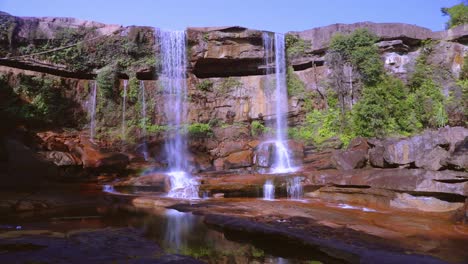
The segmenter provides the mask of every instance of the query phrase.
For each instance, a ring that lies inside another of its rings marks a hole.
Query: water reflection
[[[274,241],[268,240],[260,243],[250,236],[240,238],[238,232],[229,234],[208,227],[203,221],[203,217],[170,209],[160,208],[143,210],[128,206],[121,206],[117,207],[69,208],[63,211],[56,211],[27,218],[5,219],[0,218],[0,233],[2,226],[7,231],[20,225],[26,230],[48,230],[56,232],[69,232],[74,230],[93,229],[105,229],[109,227],[131,227],[141,231],[146,238],[161,246],[167,254],[179,254],[193,257],[208,263],[307,263],[316,255],[303,256],[293,249],[288,249],[283,245],[281,250],[271,245],[279,245]],[[132,241],[128,241],[128,247],[132,248]],[[300,248],[303,253],[308,251]]]
[[[182,248],[187,248],[188,239],[191,235],[196,224],[197,219],[194,215],[180,212],[175,210],[169,209],[165,214],[167,218],[166,228],[165,233],[164,240],[164,244],[166,248],[171,249],[177,253],[181,253]]]

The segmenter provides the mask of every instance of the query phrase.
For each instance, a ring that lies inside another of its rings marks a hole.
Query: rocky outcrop
[[[446,167],[450,164],[450,160],[458,161],[459,165],[455,165],[462,169],[466,169],[463,164],[463,155],[459,154],[463,151],[463,143],[468,136],[468,129],[460,127],[442,128],[437,131],[426,131],[425,133],[408,138],[400,139],[387,139],[382,141],[374,140],[369,141],[372,147],[369,152],[369,159],[372,166],[377,167],[413,166],[430,170],[439,170]],[[458,145],[459,150],[455,151]]]
[[[468,174],[465,172],[447,171],[433,171],[418,169],[362,169],[360,170],[353,170],[343,171],[331,170],[312,172],[303,172],[309,180],[309,184],[316,185],[326,185],[333,184],[341,186],[371,186],[377,188],[409,192],[443,193],[464,196],[468,196]]]
[[[369,147],[366,139],[362,138],[354,138],[350,143],[347,150],[342,150],[334,151],[331,158],[333,163],[337,169],[342,170],[348,170],[362,168],[366,165],[368,159],[367,155]]]
[[[214,77],[242,76],[245,75],[260,75],[265,71],[260,67],[263,63],[264,51],[263,52],[262,32],[241,27],[225,27],[223,28],[188,28],[187,31],[190,43],[196,44],[191,47],[191,59],[194,74],[199,78]]]

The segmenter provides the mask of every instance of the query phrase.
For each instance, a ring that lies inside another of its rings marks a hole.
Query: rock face
[[[40,150],[42,157],[60,167],[75,166],[98,170],[113,167],[122,170],[128,163],[128,157],[115,150],[127,149],[137,157],[141,151],[142,128],[132,123],[140,119],[138,96],[139,85],[144,86],[146,97],[152,99],[148,104],[149,122],[156,126],[165,126],[165,117],[162,113],[164,102],[156,70],[155,53],[158,61],[160,53],[157,36],[153,28],[134,26],[126,27],[68,18],[23,18],[1,13],[0,20],[6,27],[0,33],[0,72],[11,89],[19,83],[35,80],[39,83],[53,83],[51,91],[67,109],[62,112],[66,118],[55,118],[52,122],[57,125],[80,129],[87,128],[90,92],[97,74],[105,72],[110,68],[115,74],[114,90],[109,98],[98,98],[100,110],[96,118],[99,137],[126,139],[97,146],[76,136],[68,138],[43,135]],[[253,120],[265,125],[271,124],[275,118],[271,103],[273,99],[265,73],[262,31],[238,26],[224,27],[187,28],[188,56],[188,94],[187,107],[190,111],[186,119],[193,123],[211,123],[212,131],[203,137],[189,139],[192,172],[215,170],[232,170],[247,171],[255,167],[263,169],[272,165],[275,148],[260,143],[269,139],[266,135],[254,136],[250,127]],[[405,80],[412,73],[416,58],[420,55],[423,40],[430,39],[437,40],[428,59],[429,64],[443,71],[445,77],[437,79],[446,94],[456,89],[453,80],[458,76],[467,50],[467,28],[463,26],[441,32],[433,32],[428,29],[408,24],[363,22],[348,25],[338,24],[288,34],[297,36],[307,46],[300,53],[288,57],[293,73],[302,81],[307,92],[323,93],[331,71],[324,59],[331,37],[337,33],[347,34],[359,28],[367,28],[379,37],[378,46],[387,72]],[[323,144],[323,150],[308,149],[298,142],[288,141],[291,158],[295,164],[305,163],[305,169],[316,170],[332,169],[349,170],[370,166],[383,168],[392,167],[415,167],[431,170],[455,169],[466,170],[466,147],[461,143],[467,136],[460,128],[430,132],[407,139],[376,140],[364,144],[357,143],[342,152],[340,140],[331,140]],[[304,100],[299,96],[290,96],[288,117],[290,126],[299,124],[305,119]],[[131,125],[125,135],[117,135],[116,128],[121,126],[123,107],[121,97],[125,79],[136,75],[128,83],[128,95],[125,116]],[[161,149],[162,133],[151,131],[147,137],[150,153],[157,161],[162,161]],[[55,56],[44,55],[23,57],[47,47],[60,50]],[[323,109],[327,104],[321,95],[313,100],[313,108]],[[35,98],[23,93],[19,97],[31,103]],[[67,55],[62,54],[63,43],[73,46],[67,49]],[[115,61],[125,62],[115,68]],[[250,145],[253,139],[260,141]],[[73,122],[61,123],[65,119]],[[78,49],[75,43],[82,43]]]
[[[337,169],[342,170],[348,170],[362,168],[366,165],[367,161],[367,155],[369,147],[367,141],[363,138],[354,138],[350,143],[347,150],[341,151],[334,151],[331,158],[333,163]]]
[[[461,127],[453,127],[451,128],[442,128],[437,131],[427,131],[423,134],[403,139],[389,139],[381,141],[373,140],[371,143],[372,147],[369,152],[369,159],[372,166],[379,167],[413,166],[430,170],[439,170],[450,164],[463,168],[463,162],[464,156],[460,153],[464,152],[463,147],[465,141],[468,136],[468,129]],[[450,163],[450,159],[461,164],[457,165]]]

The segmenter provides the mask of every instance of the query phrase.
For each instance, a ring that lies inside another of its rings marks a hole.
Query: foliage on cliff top
[[[384,72],[383,63],[378,52],[378,48],[374,45],[378,38],[375,34],[371,33],[368,29],[362,28],[364,29],[357,29],[350,34],[344,35],[339,33],[334,35],[331,40],[329,52],[340,54],[345,63],[349,63],[359,70],[362,80],[365,85],[374,85],[382,80],[382,76]]]
[[[460,25],[467,24],[468,24],[468,7],[465,3],[461,3],[448,8],[447,7],[441,8],[441,12],[446,16],[450,16],[449,21],[446,22],[446,28],[452,28]]]
[[[304,55],[307,49],[311,47],[311,43],[305,40],[294,34],[286,34],[285,39],[286,50],[288,57],[292,57],[297,56]]]

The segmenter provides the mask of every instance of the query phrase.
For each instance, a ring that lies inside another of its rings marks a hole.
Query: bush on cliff
[[[441,8],[441,13],[442,11],[443,15],[448,15],[450,18],[446,25],[447,28],[451,28],[455,27],[459,25],[468,24],[468,6],[463,3],[460,3],[460,4],[453,6],[449,8]]]
[[[189,136],[193,137],[197,137],[199,138],[204,137],[208,137],[212,135],[212,129],[210,125],[205,123],[193,123],[189,125],[188,124],[187,131]]]

